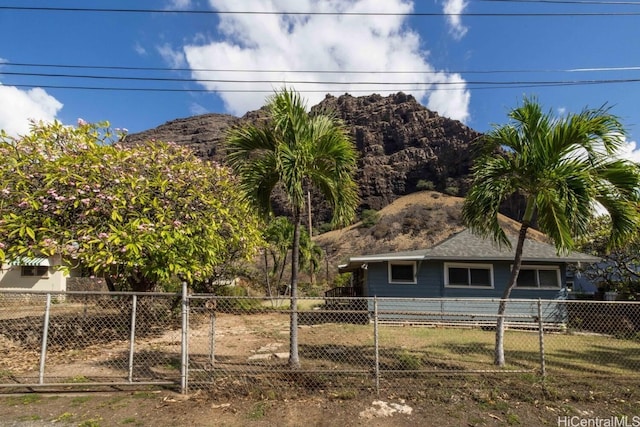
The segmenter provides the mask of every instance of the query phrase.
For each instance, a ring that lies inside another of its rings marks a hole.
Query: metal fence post
[[[134,349],[136,330],[136,323],[137,301],[137,295],[134,294],[132,298],[131,326],[130,336],[129,357],[129,374],[128,378],[129,382],[133,382],[134,354]]]
[[[546,376],[545,356],[544,339],[544,329],[542,313],[542,302],[539,298],[537,303],[538,313],[538,322],[539,334],[540,356],[540,366],[542,379],[544,380]]]
[[[187,285],[186,281],[183,281],[182,286],[182,308],[181,353],[181,393],[187,393],[188,387],[188,311],[188,304]]]
[[[51,293],[47,293],[45,312],[43,328],[42,340],[40,361],[39,374],[39,384],[44,384],[44,374],[46,362],[47,345],[49,324],[50,319],[51,297]]]
[[[377,395],[379,395],[380,378],[379,347],[378,312],[378,301],[376,296],[374,296],[374,342],[375,364],[375,386]]]

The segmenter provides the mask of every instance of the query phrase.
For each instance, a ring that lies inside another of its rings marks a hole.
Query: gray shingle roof
[[[372,262],[390,260],[430,260],[483,261],[511,260],[515,257],[516,236],[508,236],[513,248],[500,247],[490,239],[485,239],[475,235],[467,229],[454,235],[442,242],[428,249],[351,257],[349,264],[354,263]],[[527,262],[537,261],[542,262],[566,262],[570,263],[581,262],[590,263],[600,261],[600,258],[578,252],[571,252],[565,255],[558,255],[554,246],[549,244],[527,239],[524,244],[522,261]]]

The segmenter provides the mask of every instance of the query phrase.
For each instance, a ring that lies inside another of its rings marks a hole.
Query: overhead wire
[[[613,79],[609,80],[589,80],[560,82],[516,83],[497,85],[493,83],[488,83],[484,86],[470,87],[465,86],[467,82],[454,83],[462,87],[444,87],[439,83],[433,83],[428,87],[373,89],[348,89],[348,93],[368,93],[377,92],[390,93],[424,91],[445,91],[502,89],[550,87],[630,83],[639,83],[640,79]],[[220,93],[272,93],[276,87],[268,89],[233,89],[217,88],[213,89],[203,88],[174,88],[142,87],[121,87],[54,85],[50,84],[10,84],[10,86],[24,88],[60,89],[79,90],[114,91],[151,92],[167,92]],[[297,88],[296,91],[300,93],[328,93],[337,90],[325,89],[311,89]]]
[[[440,74],[444,72],[451,74],[489,74],[512,73],[562,73],[608,71],[640,71],[640,66],[581,67],[577,68],[553,69],[510,69],[476,70],[338,70],[316,69],[302,69],[298,70],[288,69],[255,69],[221,68],[184,68],[125,66],[103,65],[73,64],[62,64],[19,62],[6,62],[0,62],[0,75],[4,66],[53,68],[84,69],[106,70],[151,71],[176,72],[180,71],[189,72],[212,72],[265,73],[288,73],[341,74]]]
[[[444,81],[437,81],[425,82],[417,81],[401,82],[379,81],[348,81],[306,80],[272,79],[256,80],[258,79],[218,79],[196,78],[151,77],[88,75],[80,75],[45,73],[0,72],[0,74],[14,76],[48,77],[51,78],[75,78],[79,79],[141,81],[166,82],[211,83],[247,83],[254,84],[269,83],[283,84],[340,85],[366,85],[370,86],[375,85],[387,86],[394,85],[413,85],[417,86],[428,85],[459,85],[463,84],[478,85],[490,84],[501,85],[512,85],[525,84],[536,85],[557,84],[561,85],[566,84],[616,83],[629,82],[638,82],[640,79],[609,79],[587,80],[559,81],[467,81],[462,82]]]
[[[64,7],[22,6],[0,6],[0,10],[13,11],[20,11],[69,12],[96,13],[149,13],[180,14],[184,15],[193,14],[224,15],[265,15],[288,16],[386,16],[395,17],[399,16],[416,17],[451,17],[455,16],[464,17],[573,17],[581,16],[585,17],[614,16],[639,16],[640,12],[528,12],[462,12],[458,13],[438,12],[329,12],[307,11],[231,11],[188,9],[134,9],[112,8]]]

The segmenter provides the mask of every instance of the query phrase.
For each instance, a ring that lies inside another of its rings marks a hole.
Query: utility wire
[[[426,90],[433,91],[442,91],[477,90],[549,87],[591,85],[629,83],[639,83],[640,79],[629,79],[627,80],[592,80],[561,82],[546,82],[527,84],[512,83],[508,85],[496,85],[496,83],[491,83],[485,86],[453,88],[451,87],[440,87],[440,84],[432,84],[438,87],[423,88],[407,88],[367,89],[349,89],[347,93],[361,93],[382,92],[389,93],[422,91]],[[273,93],[274,88],[268,89],[216,89],[194,88],[158,88],[124,87],[86,86],[19,84],[10,84],[10,86],[24,88],[62,89],[79,90],[114,91],[155,92],[181,92],[228,93]],[[327,89],[295,89],[301,93],[327,93],[332,91]],[[465,83],[457,83],[461,85]]]
[[[450,85],[455,86],[463,84],[470,85],[521,85],[574,84],[609,83],[626,83],[639,81],[640,79],[609,79],[587,80],[559,81],[467,81],[460,82],[442,81],[423,82],[417,81],[392,82],[388,81],[345,81],[269,79],[260,80],[254,79],[216,79],[196,78],[149,77],[121,76],[88,75],[43,73],[1,72],[0,75],[58,78],[70,78],[100,80],[172,82],[203,83],[223,83],[258,84],[262,83],[273,84],[335,85],[371,85],[376,86],[405,85],[419,86],[430,85]]]
[[[456,13],[434,12],[307,12],[285,11],[229,11],[207,10],[176,10],[154,9],[128,9],[106,8],[81,8],[59,7],[37,7],[15,6],[0,6],[0,10],[15,11],[73,12],[100,13],[143,13],[188,14],[235,15],[265,15],[288,16],[382,16],[433,17],[454,16],[467,17],[583,17],[614,16],[640,16],[640,12],[525,12],[513,13],[509,12],[499,13],[484,13],[468,12]]]
[[[118,70],[129,71],[155,71],[172,72],[176,71],[193,72],[273,73],[290,73],[341,74],[439,74],[443,73],[452,74],[489,74],[512,73],[560,73],[583,72],[610,71],[640,71],[640,66],[572,68],[566,69],[542,69],[486,70],[443,70],[439,71],[435,70],[319,70],[315,69],[301,70],[279,69],[231,69],[221,68],[217,69],[205,68],[178,68],[156,67],[118,66],[74,64],[54,64],[32,63],[0,62],[0,75],[3,66],[30,67],[53,68]]]

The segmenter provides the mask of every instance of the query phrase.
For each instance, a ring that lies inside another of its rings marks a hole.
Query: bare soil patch
[[[380,395],[376,394],[370,379],[360,382],[355,377],[348,385],[338,388],[325,387],[306,374],[290,375],[284,384],[273,378],[270,383],[258,386],[231,378],[215,389],[182,395],[174,389],[108,389],[92,391],[75,388],[52,393],[0,394],[0,426],[40,426],[63,425],[88,427],[111,426],[267,426],[459,426],[558,425],[558,417],[600,418],[621,416],[640,417],[640,390],[638,376],[628,380],[621,376],[595,377],[593,372],[574,372],[565,376],[553,375],[544,382],[536,374],[430,374],[385,376],[380,385]],[[268,347],[274,352],[278,351],[274,344],[287,342],[287,315],[272,314],[238,315],[220,315],[215,326],[221,352],[246,361],[246,355]],[[303,349],[331,342],[336,349],[358,344],[361,337],[343,330],[346,325],[330,325],[326,327],[303,327]],[[112,347],[117,347],[118,340],[112,343],[93,342],[60,367],[61,375],[71,375],[84,369],[97,358],[108,358]],[[174,331],[148,334],[139,346],[179,346]],[[203,321],[194,332],[193,340],[205,342],[208,333],[207,322]],[[17,364],[14,353],[3,353],[2,366],[10,368]],[[16,343],[4,338],[2,345],[3,351],[17,350]],[[324,358],[309,363],[327,363]],[[362,326],[350,326],[354,331]]]
[[[284,395],[232,395],[223,391],[212,393],[198,392],[187,396],[168,391],[143,391],[108,393],[35,394],[0,396],[1,426],[48,426],[53,425],[98,426],[228,426],[443,426],[497,426],[520,425],[529,426],[558,425],[558,417],[601,418],[627,416],[630,421],[640,415],[640,400],[637,384],[593,382],[589,380],[555,382],[544,386],[528,377],[472,377],[422,379],[423,389],[411,393],[403,392],[400,384],[394,384],[395,391],[385,392],[380,396],[364,391],[343,394],[298,392]],[[379,411],[382,406],[389,408],[410,408],[404,411]]]

